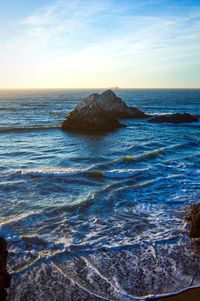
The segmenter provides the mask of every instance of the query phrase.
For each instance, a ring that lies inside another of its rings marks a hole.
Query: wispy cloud
[[[18,22],[18,31],[7,45],[7,49],[23,60],[29,67],[33,62],[40,67],[46,68],[46,73],[51,70],[61,77],[65,76],[74,80],[78,72],[79,79],[93,75],[94,78],[104,77],[105,81],[99,80],[99,86],[108,80],[109,76],[116,79],[118,74],[119,81],[124,85],[125,81],[130,85],[140,76],[146,81],[150,73],[163,72],[163,81],[167,70],[182,68],[188,64],[194,64],[200,57],[200,6],[187,4],[180,6],[177,1],[161,0],[134,1],[126,0],[122,1],[114,0],[104,0],[100,1],[94,0],[57,0],[51,4],[40,8]]]
[[[24,41],[30,46],[37,49],[50,46],[58,48],[63,47],[67,48],[77,44],[77,48],[82,46],[82,44],[86,43],[93,39],[92,34],[103,16],[109,10],[111,5],[111,1],[95,1],[87,0],[83,1],[79,0],[74,0],[64,1],[60,0],[54,2],[54,4],[40,8],[38,11],[20,21],[21,27],[21,32],[15,39],[15,43],[12,44],[16,46],[24,45]],[[55,51],[55,48],[51,49]]]
[[[169,47],[172,42],[176,44],[181,41],[184,42],[188,41],[197,43],[200,35],[200,8],[192,8],[179,15],[170,11],[170,15],[163,15],[160,11],[156,14],[147,14],[147,10],[141,11],[137,16],[137,9],[134,14],[134,7],[144,7],[144,1],[139,3],[135,0],[135,6],[126,3],[119,6],[118,1],[106,0],[99,1],[95,0],[72,0],[66,1],[60,0],[49,6],[45,6],[19,22],[22,26],[21,32],[16,38],[21,43],[23,39],[23,47],[29,42],[36,47],[40,49],[41,45],[63,47],[74,44],[75,48],[79,49],[85,41],[86,46],[98,42],[120,39],[123,40],[137,41],[141,44],[148,42],[156,43],[157,47],[166,45],[167,43]],[[161,0],[146,1],[157,5]],[[131,14],[127,14],[130,6],[133,10]],[[127,44],[123,47],[127,47]]]

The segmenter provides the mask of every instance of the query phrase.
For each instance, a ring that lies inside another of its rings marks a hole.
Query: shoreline
[[[145,299],[151,301],[149,300],[166,301],[199,301],[200,299],[200,287],[194,287],[192,288],[187,288],[187,289],[176,294],[155,298],[149,299]]]

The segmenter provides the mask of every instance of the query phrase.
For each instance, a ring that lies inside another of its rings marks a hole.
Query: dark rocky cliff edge
[[[10,287],[11,279],[11,277],[7,270],[7,256],[8,258],[7,244],[5,240],[1,237],[0,238],[0,301],[4,301],[6,300],[7,294],[6,289]]]
[[[186,216],[186,220],[190,223],[190,229],[189,236],[192,238],[200,238],[200,203],[199,203],[192,206],[191,209],[190,213]]]

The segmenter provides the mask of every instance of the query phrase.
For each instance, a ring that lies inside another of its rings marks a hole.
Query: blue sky
[[[138,88],[171,87],[200,87],[200,1],[162,0],[76,0],[6,0],[0,0],[0,51],[1,61],[0,88],[76,88],[120,86],[126,88],[134,87]]]

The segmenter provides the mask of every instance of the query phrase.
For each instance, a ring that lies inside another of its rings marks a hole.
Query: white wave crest
[[[143,172],[149,169],[115,169],[113,170],[107,171],[103,173],[104,176],[108,178],[127,178],[132,177],[138,174],[139,173]]]
[[[28,169],[20,170],[20,173],[24,175],[37,176],[61,176],[65,177],[68,176],[77,175],[88,171],[93,167],[91,166],[84,168],[48,168],[44,168]]]

